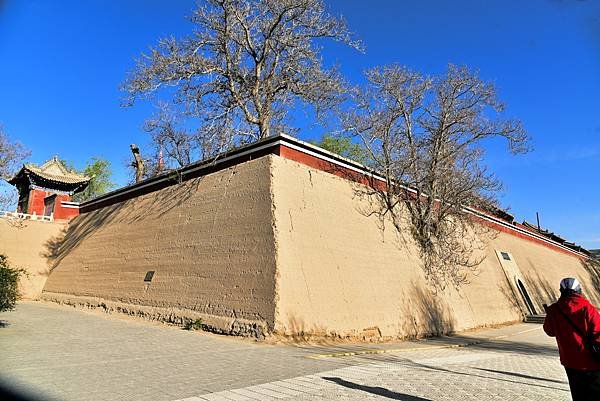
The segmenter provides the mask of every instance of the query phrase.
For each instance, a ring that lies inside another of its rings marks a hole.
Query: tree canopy
[[[79,170],[75,168],[73,164],[67,161],[61,160],[68,169],[91,178],[91,179],[86,189],[81,192],[74,194],[72,198],[73,202],[84,202],[95,198],[113,189],[115,185],[111,180],[112,173],[111,168],[111,163],[106,159],[99,157],[93,157],[86,165],[83,169]]]
[[[325,134],[317,141],[309,141],[312,143],[324,149],[341,156],[365,165],[369,164],[369,160],[367,151],[361,143],[354,142],[349,136],[341,136],[329,134]]]
[[[172,101],[162,105],[156,116],[148,121],[147,128],[153,135],[153,139],[165,152],[166,162],[177,167],[192,160],[212,156],[232,146],[264,138],[274,133],[288,133],[294,130],[288,118],[290,110],[299,105],[310,105],[319,117],[333,109],[343,98],[346,88],[343,80],[335,67],[327,67],[322,63],[320,41],[333,40],[360,49],[360,43],[352,38],[343,20],[329,14],[322,0],[207,0],[195,10],[191,18],[194,28],[193,33],[183,39],[165,38],[138,60],[137,67],[124,83],[123,88],[129,95],[126,104],[130,105],[140,97],[156,99],[160,89]]]
[[[25,158],[29,156],[29,151],[24,148],[19,142],[11,140],[5,132],[2,125],[0,125],[0,181],[5,181],[11,178],[21,166]],[[13,188],[6,187],[3,191],[0,187],[0,210],[3,210],[9,207],[15,200],[15,192]],[[3,182],[1,186],[5,186]]]
[[[0,253],[0,312],[9,311],[15,309],[16,303],[20,296],[18,288],[19,279],[22,275],[26,274],[24,270],[19,268],[11,267],[6,256]]]
[[[378,200],[377,214],[389,217],[400,233],[407,231],[419,249],[426,277],[435,288],[442,289],[449,283],[458,286],[467,280],[467,272],[480,264],[476,250],[483,245],[483,224],[475,225],[469,208],[486,211],[498,208],[497,195],[501,184],[482,162],[486,140],[505,139],[511,153],[520,153],[528,150],[528,137],[520,121],[504,117],[504,104],[498,99],[495,86],[479,78],[477,72],[464,67],[449,65],[446,74],[430,77],[397,65],[368,70],[366,74],[368,85],[354,93],[354,106],[348,109],[343,119],[344,129],[361,140],[372,164],[385,178],[386,185],[384,189],[369,188],[364,193]]]
[[[477,267],[481,260],[478,255],[487,234],[481,225],[473,225],[473,211],[495,211],[500,183],[482,161],[489,140],[506,140],[510,152],[519,153],[528,150],[528,137],[520,121],[507,117],[494,85],[479,78],[478,72],[463,66],[449,65],[445,74],[429,76],[398,65],[378,67],[366,71],[366,84],[352,87],[344,80],[336,67],[329,67],[322,61],[320,43],[324,40],[333,40],[360,50],[362,45],[353,38],[343,20],[328,13],[322,0],[205,0],[190,17],[195,30],[185,38],[165,38],[139,60],[123,85],[130,106],[139,98],[157,100],[158,112],[143,125],[151,135],[154,150],[147,171],[155,173],[165,168],[181,167],[196,160],[212,157],[229,148],[262,139],[272,134],[296,132],[290,117],[297,106],[310,106],[318,123],[329,119],[336,135],[327,134],[315,143],[325,149],[366,165],[384,177],[385,185],[364,186],[361,194],[377,201],[373,213],[390,220],[401,236],[417,244],[426,278],[435,289],[444,289],[449,283],[457,287],[467,281],[468,272]]]

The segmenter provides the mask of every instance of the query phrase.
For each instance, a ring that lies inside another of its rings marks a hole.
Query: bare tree
[[[122,88],[129,94],[127,104],[131,106],[138,97],[156,97],[160,88],[173,99],[173,111],[188,119],[194,119],[194,130],[174,129],[172,115],[161,113],[147,125],[154,134],[154,139],[171,150],[168,155],[176,160],[176,164],[223,150],[226,146],[253,141],[267,137],[273,132],[289,132],[291,128],[286,118],[290,109],[301,104],[314,106],[318,117],[329,111],[339,102],[344,91],[344,84],[336,68],[325,68],[321,62],[319,42],[325,39],[331,39],[359,49],[360,43],[352,39],[344,21],[329,14],[321,0],[208,0],[194,12],[191,21],[196,25],[193,34],[183,39],[165,38],[148,54],[144,54]]]
[[[496,195],[501,185],[482,163],[485,142],[494,138],[507,139],[511,153],[526,152],[528,139],[520,121],[503,118],[504,104],[498,100],[494,85],[481,80],[476,73],[464,67],[449,65],[445,76],[427,77],[401,66],[378,68],[367,71],[368,86],[355,92],[356,107],[343,116],[343,124],[348,131],[361,138],[366,148],[373,167],[385,177],[385,185],[374,185],[366,193],[377,200],[374,212],[389,218],[399,232],[408,231],[419,251],[426,278],[435,289],[443,290],[449,283],[457,287],[467,281],[469,271],[474,270],[481,261],[476,251],[485,245],[483,224],[475,224],[472,210],[492,211],[497,208]]]
[[[185,119],[166,103],[162,102],[158,104],[158,112],[152,117],[146,120],[144,130],[151,134],[154,155],[152,160],[157,161],[162,154],[167,163],[166,168],[178,168],[189,164],[194,160],[210,158],[221,151],[233,147],[235,143],[235,137],[228,135],[227,131],[219,131],[208,137],[193,134],[185,125]]]
[[[2,126],[0,124],[0,180],[8,180],[15,174],[23,161],[30,154],[19,142],[13,141],[6,135]],[[0,190],[0,210],[3,210],[15,201],[14,191],[7,190]]]
[[[130,149],[134,157],[134,161],[130,164],[135,170],[135,182],[138,183],[144,179],[145,175],[145,160],[141,157],[139,148],[136,144],[131,144]]]

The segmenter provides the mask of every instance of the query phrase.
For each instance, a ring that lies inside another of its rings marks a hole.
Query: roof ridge
[[[66,178],[78,179],[82,180],[89,180],[90,178],[83,174],[68,169],[61,160],[57,156],[53,156],[53,157],[45,162],[40,166],[30,163],[26,164],[25,167],[33,171],[34,173],[55,176],[53,177],[58,177],[62,176]],[[60,171],[60,176],[52,172],[47,172],[48,169],[53,166],[56,166]]]

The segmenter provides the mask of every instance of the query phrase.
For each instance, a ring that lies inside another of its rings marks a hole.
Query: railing
[[[0,211],[0,218],[15,219],[22,220],[43,221],[52,222],[54,219],[52,214],[48,216],[42,215],[21,213],[15,212],[4,211]]]

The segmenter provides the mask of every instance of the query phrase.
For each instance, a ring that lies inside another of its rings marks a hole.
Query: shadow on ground
[[[424,351],[431,347],[444,347],[453,346],[459,348],[466,348],[472,351],[490,351],[494,352],[536,356],[548,356],[558,358],[558,351],[555,345],[551,345],[537,344],[528,342],[491,340],[491,341],[475,337],[461,336],[455,336],[451,337],[439,337],[427,339],[426,344],[423,348]],[[387,362],[390,363],[405,363],[410,361],[401,351],[395,352],[384,353],[369,353],[338,357],[339,358],[347,359],[349,364],[356,363]],[[328,350],[335,351],[360,352],[361,348],[343,347]]]
[[[528,342],[508,341],[493,341],[485,342],[469,345],[470,349],[476,349],[502,352],[517,353],[523,355],[548,356],[556,356],[558,359],[558,351],[556,345],[548,345],[536,344]]]
[[[363,391],[372,394],[391,399],[405,401],[432,401],[432,400],[416,396],[414,396],[403,393],[394,392],[384,388],[380,387],[375,387],[362,385],[352,382],[336,377],[322,377],[324,379],[342,386],[352,389]]]
[[[45,396],[42,397],[33,395],[28,392],[14,388],[14,386],[10,385],[6,382],[0,376],[0,400],[5,401],[55,401],[53,398],[51,399]]]
[[[493,376],[492,376],[470,372],[459,371],[432,365],[414,362],[409,365],[415,369],[431,370],[456,375],[466,376],[471,378],[475,377],[485,379],[529,386],[550,389],[565,392],[569,392],[569,389],[541,384],[532,383]],[[525,375],[516,374],[512,372],[507,372],[497,371],[496,373],[506,374],[511,376],[514,375],[525,378]],[[528,378],[536,380],[546,380],[531,376],[530,376]],[[481,370],[481,369],[471,367],[470,369],[476,369]]]
[[[511,372],[489,369],[472,367],[472,369],[493,373],[496,373],[504,375],[512,376],[529,379],[554,383],[563,384],[568,384],[567,381],[556,380],[538,377],[515,372]]]

